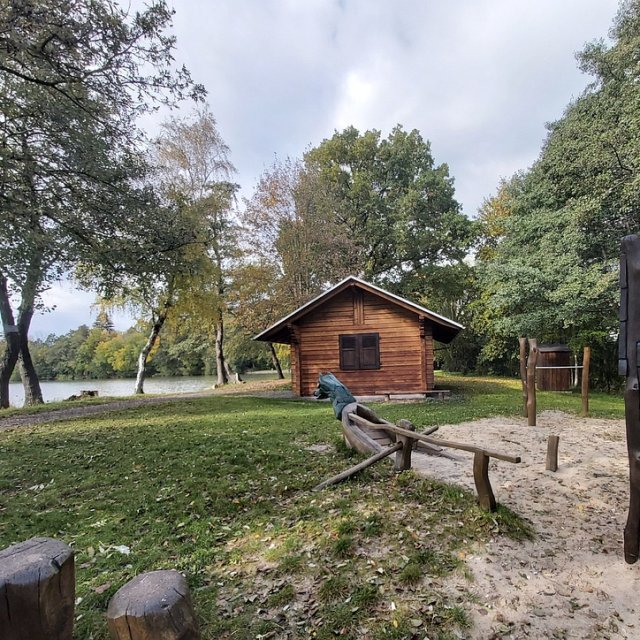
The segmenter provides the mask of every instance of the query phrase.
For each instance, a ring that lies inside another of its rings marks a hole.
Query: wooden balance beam
[[[344,480],[381,459],[397,451],[396,466],[397,471],[411,469],[411,452],[416,442],[421,442],[431,445],[467,451],[474,454],[473,473],[480,506],[484,511],[496,511],[496,502],[488,475],[489,459],[493,458],[512,463],[521,463],[521,456],[514,456],[472,445],[430,437],[435,428],[424,433],[420,433],[384,420],[379,423],[375,423],[354,413],[349,413],[348,418],[360,426],[369,429],[380,429],[382,425],[385,430],[395,433],[398,437],[398,442],[383,451],[340,474],[318,485],[317,490]],[[413,426],[407,421],[400,421],[407,426]]]

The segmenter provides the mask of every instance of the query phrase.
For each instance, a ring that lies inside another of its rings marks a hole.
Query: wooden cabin
[[[450,343],[464,326],[352,275],[280,320],[253,339],[291,345],[292,391],[299,396],[310,396],[316,387],[319,373],[332,372],[356,395],[388,395],[425,394],[434,389],[434,340],[443,343]]]

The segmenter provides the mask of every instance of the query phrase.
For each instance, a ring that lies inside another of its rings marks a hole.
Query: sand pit
[[[497,500],[531,521],[537,534],[534,541],[521,543],[497,538],[464,559],[475,578],[470,587],[478,602],[471,609],[474,625],[473,631],[464,637],[481,639],[514,638],[601,639],[640,638],[640,562],[630,566],[624,562],[622,537],[628,503],[628,469],[624,422],[615,420],[584,419],[558,412],[543,412],[538,417],[538,427],[527,427],[525,418],[498,418],[442,427],[435,435],[522,456],[522,463],[517,465],[491,460],[489,475]],[[473,488],[472,454],[446,449],[455,459],[414,453],[414,468],[418,473]],[[547,439],[551,433],[560,437],[558,468],[556,473],[545,470]]]

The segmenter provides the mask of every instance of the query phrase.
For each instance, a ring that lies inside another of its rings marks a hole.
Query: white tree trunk
[[[161,313],[153,324],[152,328],[147,341],[141,351],[138,358],[138,368],[135,389],[135,394],[144,394],[144,384],[146,372],[146,366],[149,355],[155,344],[167,316],[167,309],[165,309],[163,313]]]

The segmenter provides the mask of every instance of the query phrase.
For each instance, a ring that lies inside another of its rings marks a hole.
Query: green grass
[[[449,638],[469,624],[463,604],[435,586],[453,572],[464,571],[461,555],[496,534],[523,540],[534,535],[526,521],[502,506],[495,515],[479,511],[474,496],[460,488],[420,479],[411,472],[395,476],[388,463],[374,466],[351,481],[322,492],[311,491],[318,482],[350,466],[358,458],[340,445],[323,454],[306,449],[312,444],[336,442],[340,427],[327,404],[219,396],[175,401],[66,422],[0,432],[0,548],[34,536],[53,536],[75,547],[78,597],[75,639],[107,640],[104,612],[116,589],[142,571],[174,567],[188,575],[204,638],[311,637],[409,638],[419,626],[420,637]],[[519,414],[519,387],[513,381],[452,377],[438,380],[440,386],[453,389],[454,397],[446,402],[376,406],[376,411],[390,418],[408,417],[417,425],[443,424],[499,414]],[[623,416],[621,399],[593,394],[592,409],[598,417]],[[566,394],[540,394],[539,408],[579,409],[579,397]]]

